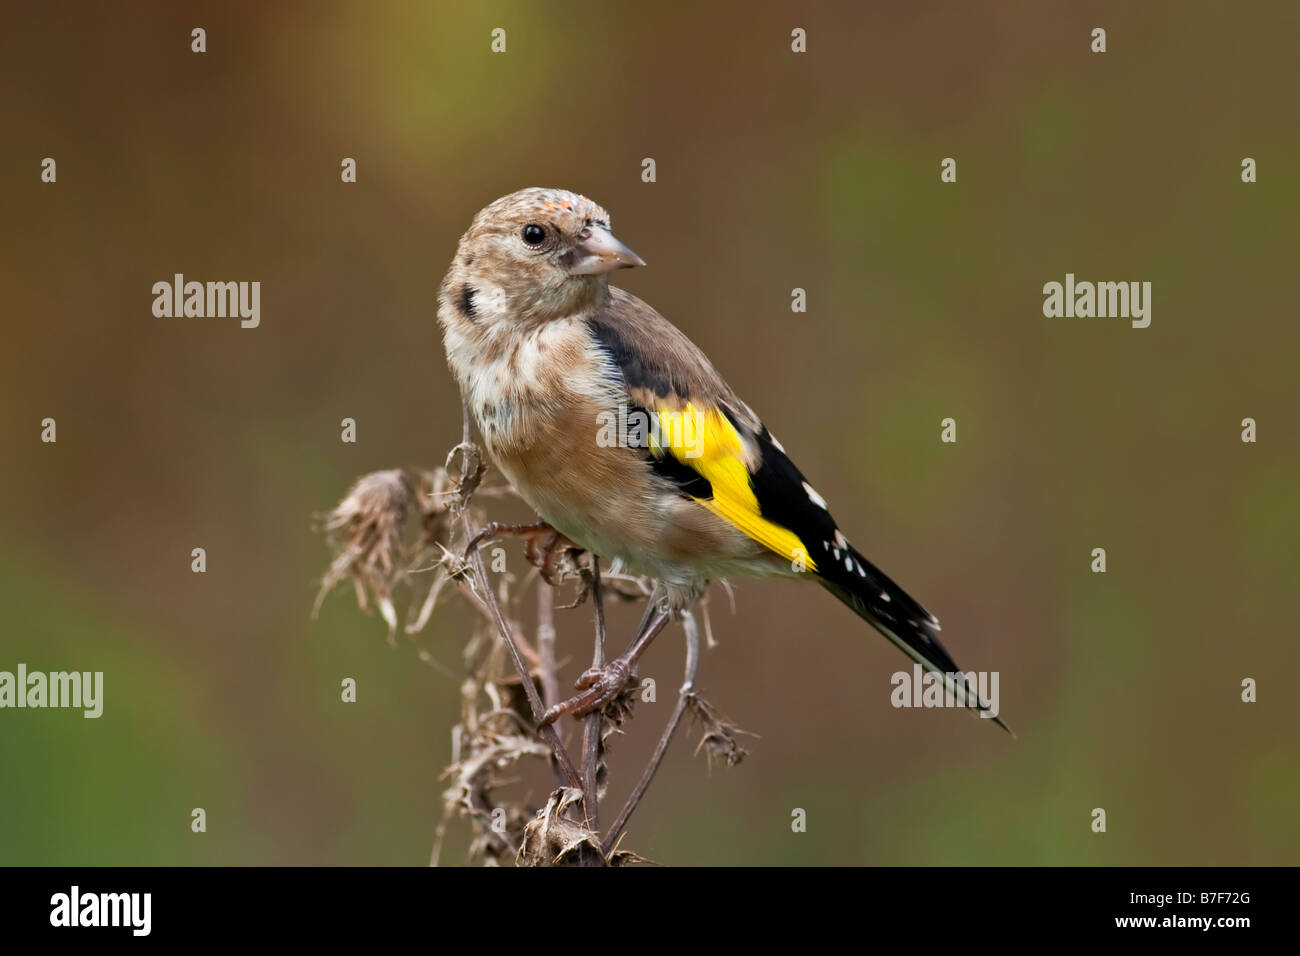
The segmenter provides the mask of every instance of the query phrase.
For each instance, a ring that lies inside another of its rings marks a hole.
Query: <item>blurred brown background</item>
[[[732,719],[761,735],[740,768],[710,770],[684,734],[633,822],[626,846],[669,863],[1300,864],[1296,585],[1300,561],[1296,377],[1297,26],[1294,3],[1024,3],[806,4],[35,4],[10,7],[2,40],[3,349],[0,669],[104,670],[105,714],[0,710],[0,863],[420,864],[427,861],[457,704],[455,682],[383,643],[383,624],[336,594],[315,623],[307,615],[328,554],[309,526],[362,471],[439,461],[458,435],[458,403],[434,317],[435,288],[471,215],[494,197],[530,184],[571,187],[610,208],[616,230],[651,266],[615,279],[686,330],[780,437],[860,548],[942,617],[947,645],[964,668],[1001,671],[1001,707],[1019,741],[960,713],[891,709],[889,677],[906,659],[818,588],[739,582],[735,617],[714,601],[720,646],[705,653],[699,685]],[[1153,323],[1043,317],[1041,286],[1069,272],[1081,279],[1152,281]],[[262,323],[153,317],[151,285],[178,271],[195,280],[262,281]],[[644,664],[662,687],[613,757],[618,800],[640,770],[680,674],[680,634],[669,633]],[[454,672],[467,617],[458,609],[436,619],[431,643]],[[590,608],[560,616],[562,652],[587,656]],[[342,157],[358,159],[359,183],[339,183]],[[1109,573],[1089,573],[1091,548],[1107,548]],[[1108,53],[1088,52],[1092,27],[1108,29]],[[1260,681],[1258,704],[1239,702],[1243,677]],[[358,444],[339,442],[341,418],[358,420]],[[338,702],[344,676],[358,679],[358,703]],[[791,288],[808,290],[808,314],[790,313]],[[1259,161],[1259,183],[1240,182],[1242,157]],[[207,548],[208,573],[190,573],[191,548]],[[937,440],[945,416],[958,420],[957,445]],[[1244,416],[1259,421],[1258,444],[1239,441]],[[208,834],[189,832],[194,806],[208,810]],[[1092,807],[1108,810],[1107,834],[1089,831]],[[808,54],[789,51],[794,26],[808,30]],[[39,442],[44,417],[57,418],[58,444]],[[938,182],[945,156],[957,158],[957,184]],[[489,52],[492,28],[507,29],[508,53]],[[208,53],[190,53],[192,27],[206,28]],[[39,182],[43,157],[57,159],[57,184]],[[792,808],[808,811],[808,833],[791,833]],[[645,156],[657,160],[658,182],[640,182]]]

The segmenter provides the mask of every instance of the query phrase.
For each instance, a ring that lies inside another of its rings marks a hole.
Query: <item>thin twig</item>
[[[539,576],[537,583],[537,645],[539,660],[539,671],[544,703],[548,708],[559,702],[559,684],[555,645],[556,633],[554,618],[555,588]],[[554,767],[557,786],[563,786],[566,780],[558,765]]]
[[[597,709],[588,716],[585,723],[584,754],[584,808],[586,812],[588,829],[599,834],[598,787],[598,778],[603,720],[601,709]],[[606,627],[598,556],[592,554],[592,569],[591,592],[595,611],[595,635],[592,668],[604,667],[606,648]]]
[[[488,578],[479,548],[475,546],[469,550],[468,561],[481,591],[478,596],[486,607],[506,647],[531,707],[533,720],[540,723],[546,709],[535,686],[529,671],[525,665],[510,629],[505,620]],[[539,733],[551,748],[570,787],[581,790],[584,785],[553,724],[539,728]],[[462,397],[463,421],[462,464],[461,484],[464,489],[471,478],[469,443],[470,427],[468,406]],[[463,496],[458,507],[460,517],[467,540],[473,541],[476,537],[469,524],[468,494]]]
[[[525,665],[498,603],[490,587],[480,551],[476,549],[470,553],[470,565],[483,589],[482,597],[492,617],[520,679],[531,708],[533,719],[539,723],[545,712],[545,707],[528,670]],[[582,790],[582,781],[565,749],[562,741],[552,723],[539,728],[539,732],[552,749],[570,787]]]
[[[476,581],[472,581],[462,576],[457,579],[456,584],[459,591],[476,611],[491,625],[495,625],[495,620],[486,602],[478,596],[478,591],[483,585]],[[528,642],[526,638],[520,630],[516,628],[513,632],[514,641],[520,649],[523,657],[537,667],[541,667],[540,654]]]
[[[548,708],[559,702],[559,684],[558,680],[555,648],[556,632],[554,621],[554,587],[543,579],[539,579],[537,585],[537,645],[540,662],[540,678],[542,686],[544,703]]]
[[[617,843],[629,819],[649,787],[665,755],[674,734],[686,710],[689,698],[693,690],[699,663],[699,637],[697,625],[693,614],[690,610],[682,611],[681,617],[686,639],[687,650],[684,680],[672,713],[647,767],[603,840],[602,849],[608,855]]]

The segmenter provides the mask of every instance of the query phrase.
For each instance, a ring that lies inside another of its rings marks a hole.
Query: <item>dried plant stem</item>
[[[559,702],[559,687],[555,644],[556,638],[556,630],[554,622],[554,608],[555,588],[543,579],[539,579],[537,585],[538,602],[537,607],[537,641],[540,664],[540,676],[543,692],[543,700],[547,708]]]
[[[674,734],[686,710],[690,696],[693,692],[699,661],[699,636],[696,621],[692,612],[688,610],[681,613],[687,648],[684,681],[679,693],[674,709],[644,772],[603,840],[602,850],[607,856],[617,843],[632,814],[648,789],[665,755]]]
[[[320,523],[334,554],[315,605],[337,584],[351,580],[363,611],[371,600],[381,608],[391,638],[398,624],[392,596],[397,585],[411,585],[406,634],[423,631],[444,591],[457,591],[478,618],[463,654],[470,673],[461,686],[461,721],[454,727],[443,816],[436,827],[429,861],[436,866],[450,819],[467,819],[471,830],[470,855],[489,864],[619,866],[648,861],[619,847],[631,817],[647,793],[686,714],[699,718],[705,732],[699,748],[732,766],[746,755],[735,736],[741,732],[694,691],[702,638],[694,611],[670,611],[656,581],[611,567],[603,573],[598,558],[545,523],[505,524],[489,519],[477,496],[498,497],[510,489],[480,486],[488,470],[464,405],[463,438],[438,469],[391,469],[362,475]],[[682,621],[686,643],[684,680],[667,723],[637,783],[608,830],[601,832],[599,798],[607,777],[606,744],[633,716],[635,667],[652,640],[675,616]],[[594,607],[592,667],[576,684],[584,693],[563,702],[556,612],[581,605],[589,596]],[[518,800],[496,796],[497,790],[526,780],[506,775],[524,759],[548,763],[556,783],[543,811],[536,812],[527,804],[528,790]],[[646,603],[631,646],[610,664],[605,599]],[[482,548],[488,541],[508,537],[523,539],[525,559],[537,567],[524,576],[490,575]],[[547,713],[571,713],[607,701],[581,719],[580,762],[574,764],[556,722],[540,725]],[[522,601],[536,587],[536,634],[524,631]],[[409,576],[431,569],[437,573],[423,596]],[[419,538],[406,541],[403,530],[410,513],[419,518]],[[580,581],[570,605],[559,599],[561,587],[576,576]],[[419,659],[438,665],[418,642]],[[516,679],[529,705],[526,713],[521,705]],[[710,636],[706,605],[703,632]]]
[[[588,829],[599,834],[598,779],[603,718],[598,709],[586,718],[584,742],[584,790],[588,797],[584,800]],[[606,641],[606,626],[604,613],[599,560],[593,553],[591,591],[595,614],[595,632],[592,668],[601,668],[605,663]]]
[[[471,550],[469,558],[471,568],[482,587],[483,592],[481,596],[486,604],[520,679],[531,708],[534,721],[540,723],[545,707],[519,651],[490,586],[480,551],[476,548]],[[552,749],[569,786],[579,790],[583,789],[582,780],[567,753],[557,731],[553,725],[547,725],[538,729],[540,734]]]
[[[534,722],[540,722],[546,710],[523,659],[491,586],[478,545],[479,534],[470,529],[469,498],[477,481],[470,455],[470,421],[468,405],[462,397],[463,426],[460,517],[469,546],[468,561],[480,592],[478,596],[486,607],[508,652],[529,702]],[[539,733],[551,748],[568,785],[579,790],[583,789],[582,780],[573,764],[555,727],[548,725],[538,729]]]
[[[560,701],[556,646],[556,632],[554,616],[555,588],[544,579],[539,577],[537,583],[537,647],[539,659],[539,675],[542,686],[543,702],[548,708]],[[557,762],[554,768],[557,786],[565,785],[565,778]]]

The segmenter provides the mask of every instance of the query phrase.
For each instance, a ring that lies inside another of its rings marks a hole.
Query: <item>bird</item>
[[[476,213],[463,236],[439,289],[437,310],[447,361],[491,461],[545,524],[582,549],[655,580],[646,614],[626,653],[578,677],[576,695],[547,709],[542,725],[568,714],[578,718],[604,707],[626,686],[641,655],[669,620],[689,609],[713,581],[740,577],[813,579],[870,624],[919,666],[941,677],[947,693],[1011,731],[967,681],[939,639],[939,620],[849,543],[820,495],[753,410],[730,387],[701,350],[681,331],[642,300],[607,281],[613,271],[643,266],[646,262],[613,234],[609,212],[586,197],[566,189],[531,187],[500,197]]]

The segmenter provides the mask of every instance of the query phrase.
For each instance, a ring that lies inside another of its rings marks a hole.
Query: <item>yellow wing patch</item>
[[[658,456],[668,453],[709,481],[713,492],[713,499],[693,498],[700,504],[770,550],[810,571],[818,570],[802,541],[792,532],[764,518],[750,483],[750,477],[745,462],[742,438],[725,414],[715,408],[699,409],[687,402],[681,410],[657,409],[658,431],[653,430],[650,439],[651,450]]]

